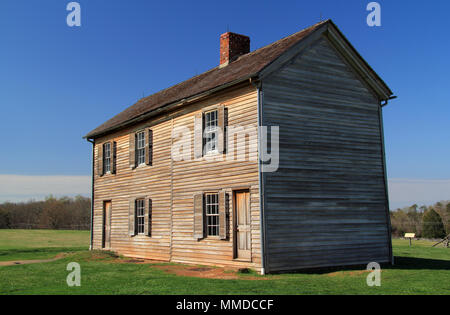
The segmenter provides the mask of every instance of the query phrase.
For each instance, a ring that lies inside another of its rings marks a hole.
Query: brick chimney
[[[220,36],[220,65],[225,66],[229,63],[233,61],[241,55],[246,54],[250,52],[250,38],[246,36],[230,32],[226,32]]]

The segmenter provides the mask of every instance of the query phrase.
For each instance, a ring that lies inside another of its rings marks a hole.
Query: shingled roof
[[[187,99],[240,83],[251,78],[256,78],[265,69],[296,44],[306,39],[307,37],[326,24],[331,25],[339,34],[347,44],[352,52],[368,71],[364,76],[373,76],[381,85],[385,92],[382,100],[386,100],[391,99],[392,92],[389,88],[383,81],[351,45],[337,28],[331,20],[325,20],[298,32],[252,52],[242,55],[224,67],[219,66],[178,84],[141,99],[136,103],[110,119],[87,134],[84,138],[93,139],[124,127],[131,125],[136,122],[147,117],[147,116],[172,104],[176,104]]]
[[[157,109],[182,100],[208,91],[213,89],[233,82],[237,82],[241,79],[244,80],[257,75],[262,70],[293,45],[301,40],[318,28],[330,20],[321,22],[266,46],[244,55],[224,67],[217,67],[171,87],[144,98],[107,121],[87,134],[84,138],[94,138],[112,131],[124,126],[135,119]]]

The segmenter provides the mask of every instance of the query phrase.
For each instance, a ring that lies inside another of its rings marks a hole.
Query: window
[[[145,200],[143,199],[138,199],[135,201],[136,221],[136,226],[137,234],[144,234],[145,232],[144,225],[145,227]]]
[[[145,164],[145,134],[143,130],[142,132],[138,132],[136,135],[136,155],[137,165]]]
[[[206,216],[206,220],[207,236],[219,236],[219,197],[217,193],[209,193],[205,195],[205,202]]]
[[[111,171],[111,144],[112,143],[108,142],[104,144],[103,145],[103,174],[110,173]]]
[[[215,110],[213,111],[207,112],[203,115],[205,115],[205,126],[204,130],[205,148],[205,152],[206,154],[211,153],[217,153],[218,151],[218,112],[219,111]]]

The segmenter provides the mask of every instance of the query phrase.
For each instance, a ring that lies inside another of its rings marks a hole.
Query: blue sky
[[[317,22],[322,17],[332,19],[361,54],[400,98],[391,102],[384,112],[385,131],[389,178],[395,179],[391,201],[396,206],[413,202],[433,202],[435,198],[450,199],[450,189],[443,189],[442,194],[435,196],[436,188],[450,187],[449,144],[450,90],[448,74],[450,67],[450,45],[446,21],[450,6],[449,1],[380,1],[382,13],[382,27],[369,28],[366,23],[368,0],[280,1],[191,1],[91,0],[79,1],[82,10],[81,27],[69,28],[66,23],[68,0],[27,1],[23,0],[2,0],[0,7],[0,140],[2,147],[0,158],[0,176],[4,187],[8,187],[8,174],[47,179],[71,176],[88,178],[91,167],[90,161],[91,145],[80,137],[141,98],[217,66],[219,58],[219,35],[229,30],[250,36],[252,51]],[[31,190],[25,193],[8,189],[8,193],[0,191],[0,200],[38,197],[47,192],[40,187],[39,192]],[[408,194],[408,189],[396,193],[398,179],[413,180],[425,195]],[[79,193],[89,192],[89,179],[84,190]]]

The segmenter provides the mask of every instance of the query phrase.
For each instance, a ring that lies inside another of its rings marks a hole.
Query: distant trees
[[[0,229],[10,228],[15,229],[21,228],[24,229],[63,229],[82,230],[90,228],[90,198],[79,196],[72,198],[67,197],[57,198],[50,196],[43,201],[32,201],[17,203],[6,203],[0,204]]]
[[[10,226],[10,219],[9,212],[1,208],[0,209],[0,228],[9,228]]]
[[[433,209],[429,209],[423,216],[422,225],[423,225],[423,229],[422,236],[426,238],[442,238],[446,236],[446,232],[441,218],[439,214],[435,211]]]
[[[414,205],[393,211],[391,211],[391,220],[392,232],[394,236],[402,236],[406,233],[415,233],[417,237],[432,238],[440,238],[450,234],[450,202],[438,202],[430,207]]]

